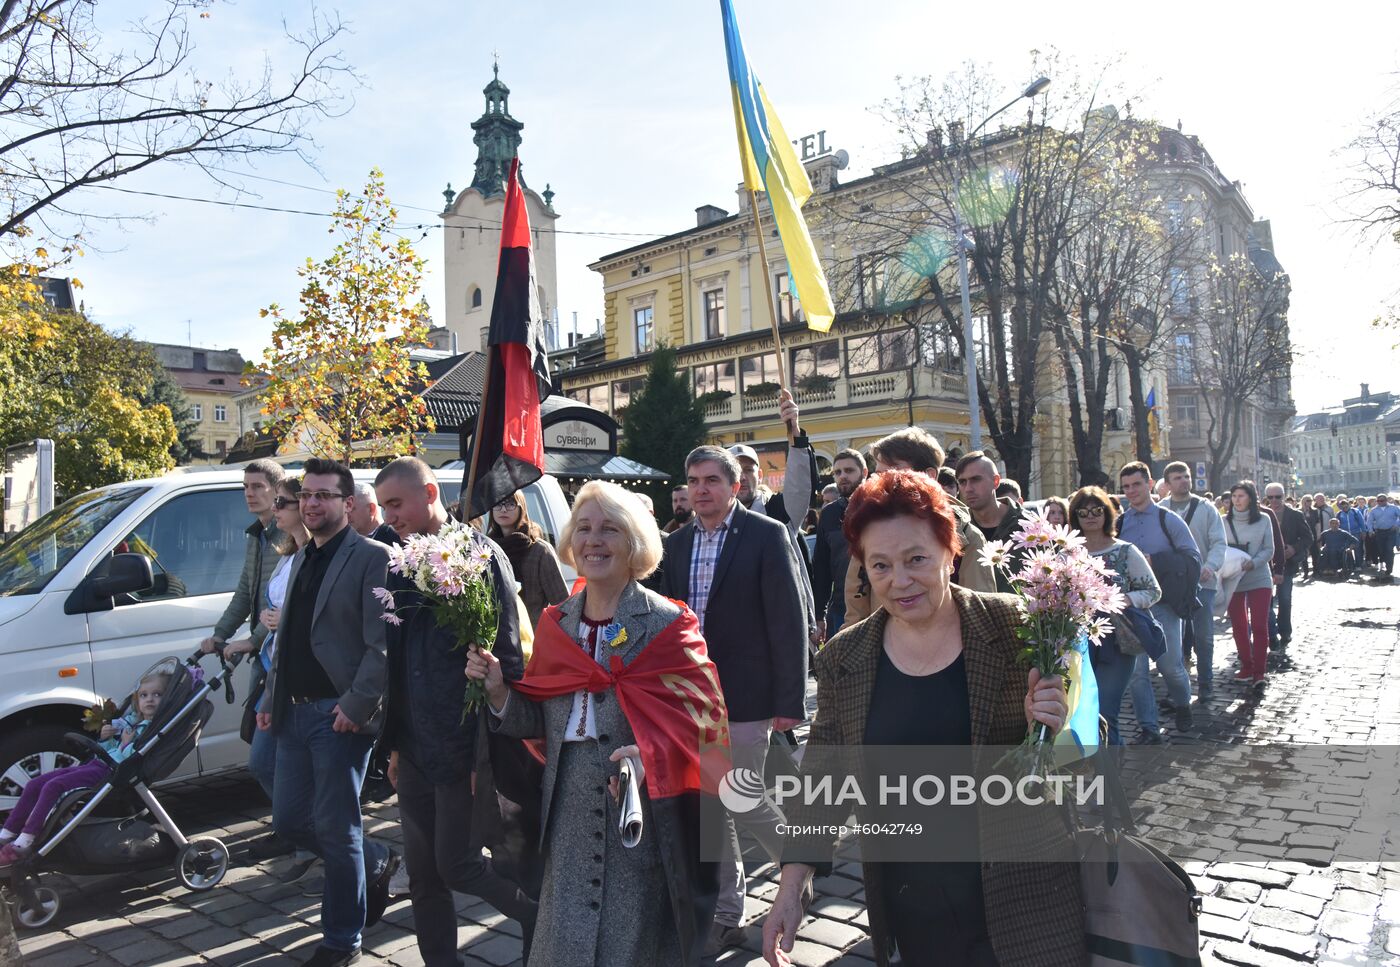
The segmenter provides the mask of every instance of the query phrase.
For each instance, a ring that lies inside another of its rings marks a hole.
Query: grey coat
[[[264,526],[260,520],[256,520],[246,530],[245,562],[235,592],[214,630],[214,636],[227,642],[245,620],[249,622],[251,639],[259,649],[269,633],[261,624],[260,617],[266,587],[280,557],[272,545],[283,536],[274,523]]]
[[[671,921],[642,925],[644,950],[651,930],[678,937],[684,963],[696,964],[712,912],[718,880],[712,863],[697,875],[699,842],[666,800],[650,803],[643,784],[645,828],[641,845],[615,857],[609,844],[606,864],[619,866],[626,875],[609,879],[604,907],[615,900],[614,888],[633,897],[621,904],[641,911],[664,890],[672,916]],[[565,788],[558,784],[563,738],[573,706],[572,694],[536,701],[513,691],[500,715],[488,715],[493,730],[514,738],[544,738],[546,757],[542,787],[541,840],[552,881],[544,888],[557,896],[584,895],[598,885],[587,862],[551,862],[550,844],[594,843],[595,807],[601,808],[610,827],[617,825],[611,798],[589,788]],[[622,593],[613,618],[627,630],[627,642],[616,650],[624,665],[630,664],[652,640],[682,613],[672,602],[634,582]],[[591,962],[594,950],[608,946],[607,926],[594,917],[588,922],[556,922],[550,912],[556,908],[543,897],[531,963],[546,951],[560,951],[558,958],[545,963]],[[604,764],[615,749],[635,743],[634,733],[612,689],[593,695],[598,757]],[[571,597],[560,606],[562,631],[577,640],[586,591]],[[648,874],[639,877],[638,861]],[[608,774],[616,773],[616,766],[608,764]],[[647,868],[658,858],[661,865]]]
[[[314,603],[311,637],[311,649],[339,694],[340,710],[358,726],[361,732],[376,733],[383,723],[386,682],[387,624],[381,619],[384,609],[372,592],[372,588],[387,586],[389,553],[384,545],[361,536],[347,525],[347,535],[331,560]],[[278,646],[265,690],[271,697],[272,729],[276,731],[290,696],[284,695],[279,675],[286,648]],[[292,593],[305,553],[298,552],[291,566],[288,595],[283,607],[280,623],[286,625],[288,614],[306,604]]]
[[[1245,549],[1254,565],[1253,570],[1243,573],[1235,587],[1235,593],[1272,587],[1271,561],[1274,555],[1273,525],[1268,515],[1261,511],[1258,522],[1249,523],[1247,514],[1240,514],[1232,509],[1231,516],[1225,524],[1226,540],[1246,545]]]

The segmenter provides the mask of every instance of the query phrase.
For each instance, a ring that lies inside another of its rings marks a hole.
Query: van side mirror
[[[155,584],[151,560],[144,555],[135,553],[121,553],[112,556],[98,566],[71,593],[65,603],[64,610],[66,614],[81,614],[112,610],[114,596],[150,590]]]
[[[88,580],[93,594],[98,597],[107,597],[150,590],[154,585],[152,563],[147,556],[136,553],[115,554],[104,566],[95,570]]]

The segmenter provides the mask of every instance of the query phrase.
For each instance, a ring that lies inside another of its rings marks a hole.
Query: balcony
[[[810,390],[799,390],[794,398],[804,414],[852,408],[884,406],[903,403],[908,398],[910,374],[907,370],[841,377],[828,387]],[[779,400],[777,396],[756,397],[737,392],[732,396],[705,404],[704,413],[707,425],[712,426],[754,419],[777,420]],[[915,393],[918,398],[943,397],[960,400],[965,397],[965,386],[962,374],[921,368],[915,375]]]

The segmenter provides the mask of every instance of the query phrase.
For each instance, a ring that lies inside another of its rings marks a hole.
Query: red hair
[[[962,550],[950,501],[946,493],[933,476],[919,471],[893,470],[875,474],[866,479],[852,495],[843,520],[843,532],[854,556],[863,563],[862,533],[871,523],[903,516],[913,517],[929,523],[938,542],[955,558]]]

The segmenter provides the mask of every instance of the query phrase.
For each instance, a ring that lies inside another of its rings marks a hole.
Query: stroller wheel
[[[229,853],[227,848],[220,840],[210,837],[198,837],[187,842],[179,851],[175,865],[175,873],[181,884],[189,890],[199,892],[211,889],[219,884],[227,871],[229,863]]]
[[[24,927],[32,929],[42,928],[54,920],[60,910],[60,898],[56,891],[49,887],[41,886],[33,890],[33,903],[27,902],[22,894],[11,902],[15,921]]]

